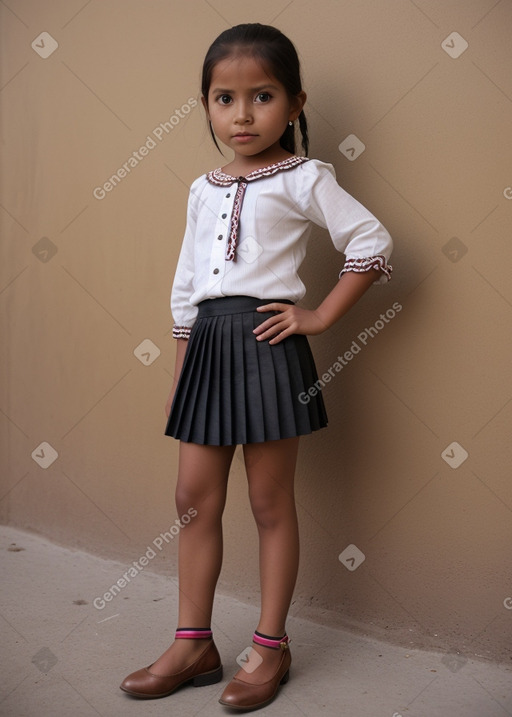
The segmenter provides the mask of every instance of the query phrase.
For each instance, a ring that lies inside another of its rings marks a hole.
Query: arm
[[[169,417],[171,407],[174,396],[183,365],[187,344],[187,339],[176,339],[176,353],[174,377],[173,383],[166,403],[165,410],[167,417]]]
[[[257,311],[279,311],[280,313],[266,320],[254,330],[257,340],[269,340],[269,344],[277,344],[285,338],[293,334],[317,335],[328,329],[350,309],[361,297],[373,282],[379,279],[381,272],[374,269],[362,273],[350,271],[344,273],[335,286],[316,310],[308,310],[292,305],[277,303],[273,303],[258,307]]]
[[[194,276],[195,272],[194,259],[194,244],[197,219],[198,204],[202,185],[206,180],[200,176],[192,185],[189,194],[187,209],[187,222],[172,288],[171,297],[171,309],[175,324],[172,331],[173,338],[176,339],[176,353],[173,383],[165,407],[165,412],[168,418],[182,369],[190,332],[197,315],[197,307],[190,304],[190,297],[194,290]]]
[[[281,312],[265,321],[254,330],[257,340],[269,340],[269,344],[275,344],[295,333],[310,335],[320,334],[331,326],[353,306],[373,283],[384,283],[390,278],[391,268],[387,263],[392,250],[392,241],[388,232],[370,212],[337,184],[333,167],[313,160],[303,164],[297,169],[298,189],[297,205],[308,220],[328,230],[336,249],[345,255],[346,259],[339,281],[317,309],[312,311],[277,302],[258,307],[259,311],[276,311]]]

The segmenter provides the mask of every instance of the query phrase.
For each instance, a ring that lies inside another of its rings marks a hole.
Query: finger
[[[293,332],[288,322],[279,320],[270,325],[261,333],[256,336],[257,340],[261,341],[270,339],[270,340],[274,339],[278,336],[284,338]]]
[[[253,333],[260,334],[279,323],[282,319],[282,314],[277,314],[264,321],[260,324],[254,329],[253,328]]]
[[[283,331],[287,328],[287,324],[278,320],[270,323],[265,327],[264,327],[263,331],[259,332],[256,337],[259,340],[265,340],[270,339],[274,337]]]
[[[289,308],[291,304],[285,304],[277,302],[272,303],[257,307],[256,310],[260,312],[271,311],[283,311]]]
[[[285,328],[285,329],[269,340],[269,345],[273,345],[277,344],[285,339],[294,333],[292,329],[290,328]]]
[[[279,329],[275,327],[271,327],[263,333],[260,334],[255,337],[259,341],[263,341],[274,338],[276,335],[280,333]]]

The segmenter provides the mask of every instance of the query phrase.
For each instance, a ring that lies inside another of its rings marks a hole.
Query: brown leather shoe
[[[131,696],[144,699],[151,699],[164,697],[169,695],[182,685],[189,683],[196,687],[210,685],[221,681],[223,673],[220,656],[213,640],[209,640],[207,646],[195,661],[185,669],[172,675],[166,676],[156,675],[150,671],[150,667],[139,670],[127,676],[120,686],[122,690]]]
[[[221,704],[234,709],[246,711],[258,709],[270,703],[275,697],[280,685],[285,684],[289,678],[289,669],[291,662],[291,656],[288,644],[288,637],[286,636],[280,640],[273,640],[266,637],[264,642],[259,635],[255,632],[254,643],[282,650],[280,662],[274,676],[269,680],[261,684],[255,684],[249,683],[235,676],[224,690],[219,700]],[[275,645],[269,644],[272,641]]]

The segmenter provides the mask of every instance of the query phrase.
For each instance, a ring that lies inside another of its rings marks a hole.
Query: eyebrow
[[[266,84],[261,86],[253,88],[249,88],[249,91],[254,93],[262,91],[268,89],[278,90],[279,88],[272,84]],[[216,88],[212,88],[210,92],[231,94],[236,91],[232,89]]]

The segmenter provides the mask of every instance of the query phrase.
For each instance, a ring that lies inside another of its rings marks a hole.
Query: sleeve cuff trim
[[[353,258],[346,261],[342,270],[340,273],[340,278],[343,273],[351,271],[356,272],[366,272],[372,269],[376,269],[382,272],[386,276],[388,281],[391,279],[392,270],[393,270],[391,265],[387,263],[385,258],[382,254],[377,256],[362,258]]]
[[[191,328],[183,326],[174,326],[172,330],[172,334],[173,338],[178,339],[189,339],[191,331]]]

